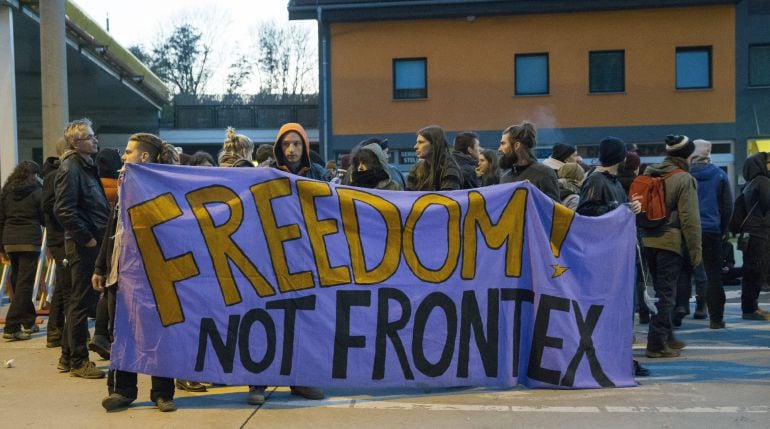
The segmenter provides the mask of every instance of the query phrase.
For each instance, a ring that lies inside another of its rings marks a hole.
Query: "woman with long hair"
[[[495,151],[491,150],[484,150],[480,153],[479,162],[476,171],[480,186],[487,186],[499,184],[500,178],[500,170],[497,156]]]
[[[441,127],[433,125],[422,128],[418,131],[415,147],[416,155],[420,159],[411,170],[407,178],[406,189],[412,191],[431,191],[454,190],[462,189],[463,178],[459,167],[451,155],[444,131]]]
[[[41,172],[39,165],[32,161],[22,161],[13,171],[0,192],[0,256],[3,260],[10,259],[11,269],[11,281],[14,291],[14,296],[6,317],[3,338],[10,340],[29,340],[32,333],[40,331],[35,323],[36,313],[32,297],[37,264],[41,249],[42,237],[41,226],[45,223],[41,203],[42,186],[39,176]]]

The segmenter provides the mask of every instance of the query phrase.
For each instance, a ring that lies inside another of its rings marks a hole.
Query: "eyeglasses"
[[[90,141],[90,140],[94,141],[98,141],[98,137],[95,135],[89,135],[83,138],[76,139],[76,141]]]

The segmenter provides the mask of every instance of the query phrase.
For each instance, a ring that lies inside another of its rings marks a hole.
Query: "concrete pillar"
[[[0,180],[2,184],[18,162],[18,148],[16,102],[15,62],[13,23],[13,14],[11,9],[7,6],[0,5]]]
[[[42,100],[43,155],[44,159],[51,156],[56,156],[56,141],[62,136],[64,128],[69,121],[68,92],[65,24],[65,0],[47,0],[39,2],[40,12],[41,73]]]

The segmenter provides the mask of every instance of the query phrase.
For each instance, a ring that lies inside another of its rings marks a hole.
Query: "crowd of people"
[[[541,163],[536,157],[537,129],[527,121],[504,128],[497,150],[482,148],[477,133],[459,132],[450,146],[443,128],[430,125],[417,131],[414,149],[419,160],[405,177],[388,159],[388,140],[371,137],[359,143],[337,162],[325,162],[312,148],[303,126],[291,122],[281,127],[274,143],[256,147],[248,137],[228,128],[217,160],[205,151],[187,155],[150,133],[131,134],[121,157],[116,149],[100,149],[89,119],[71,121],[57,145],[58,156],[46,159],[43,168],[31,161],[21,161],[3,185],[0,195],[0,258],[9,261],[14,295],[7,316],[2,338],[13,341],[29,340],[38,329],[32,296],[37,262],[43,245],[41,225],[47,232],[46,250],[55,267],[55,286],[49,310],[46,346],[61,349],[58,371],[86,379],[108,378],[108,395],[101,404],[108,411],[128,407],[137,397],[137,374],[119,370],[101,371],[89,357],[89,350],[109,360],[118,281],[118,255],[122,233],[120,217],[120,182],[124,163],[186,164],[191,166],[273,168],[307,178],[363,188],[398,191],[442,191],[466,189],[527,180],[547,196],[584,216],[601,216],[615,209],[628,209],[637,215],[638,245],[636,299],[639,323],[649,324],[646,353],[647,358],[674,358],[687,346],[673,334],[690,312],[693,279],[696,286],[695,319],[709,319],[710,329],[725,329],[723,275],[729,271],[733,247],[727,240],[729,231],[740,235],[745,267],[741,284],[742,318],[757,321],[770,321],[770,313],[757,307],[760,288],[767,282],[770,235],[770,153],[753,154],[745,162],[743,174],[747,184],[734,202],[728,176],[710,161],[711,142],[672,135],[665,138],[665,159],[659,164],[643,166],[635,147],[611,136],[599,142],[598,165],[586,166],[574,145],[554,144],[551,156]],[[151,399],[161,411],[174,411],[174,390],[206,391],[204,383],[152,376]],[[667,216],[650,225],[645,221],[645,197],[633,191],[639,177],[659,180],[664,188]],[[325,392],[314,386],[291,386],[291,393],[309,399],[322,399]],[[265,386],[249,386],[246,402],[257,406],[265,402]],[[651,309],[645,302],[645,286],[652,286],[657,300]],[[635,374],[642,377],[650,372],[635,362]],[[88,317],[96,318],[93,337],[89,332]]]

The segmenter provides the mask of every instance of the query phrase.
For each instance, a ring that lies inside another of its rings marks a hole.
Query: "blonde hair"
[[[240,134],[236,134],[235,129],[229,126],[226,131],[226,138],[223,146],[223,150],[225,153],[236,154],[243,154],[244,152],[248,152],[248,157],[250,160],[254,147],[254,145],[251,139],[244,135]]]
[[[64,131],[64,137],[66,144],[66,149],[73,149],[74,145],[79,139],[83,139],[87,133],[86,129],[92,126],[92,122],[87,118],[82,118],[71,122],[67,125]]]

